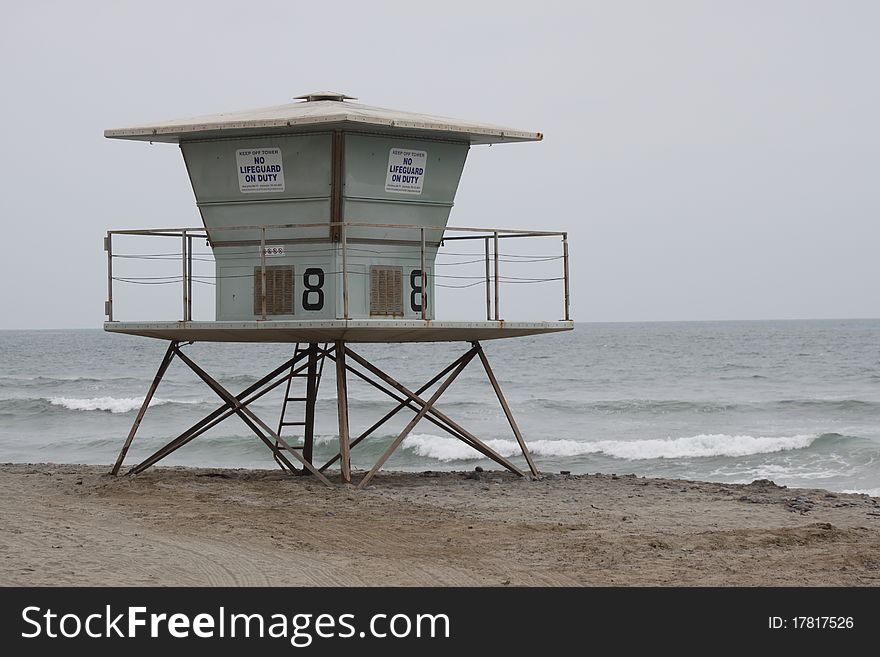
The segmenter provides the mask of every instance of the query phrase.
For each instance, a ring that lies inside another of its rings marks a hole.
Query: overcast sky
[[[148,121],[289,102],[293,96],[320,88],[344,91],[371,105],[452,116],[545,132],[543,143],[472,148],[450,224],[569,230],[571,239],[574,318],[580,321],[880,317],[880,38],[880,3],[868,1],[593,2],[467,3],[340,2],[46,2],[6,3],[0,28],[1,113],[5,154],[0,160],[0,216],[4,225],[0,276],[0,328],[99,327],[102,319],[106,275],[101,240],[106,229],[199,225],[200,221],[177,146],[105,140],[102,130]]]

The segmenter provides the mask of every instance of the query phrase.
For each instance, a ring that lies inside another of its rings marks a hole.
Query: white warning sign
[[[268,245],[263,248],[263,254],[267,257],[276,257],[285,255],[285,245]]]
[[[239,188],[242,193],[284,192],[285,187],[281,149],[277,147],[267,148],[244,149],[236,151],[236,160],[238,171]]]
[[[422,194],[427,158],[427,152],[393,147],[390,151],[385,186],[385,192],[412,194]]]

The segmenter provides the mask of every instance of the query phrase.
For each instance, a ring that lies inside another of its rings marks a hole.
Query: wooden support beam
[[[318,373],[318,361],[322,352],[317,343],[310,343],[308,349],[307,379],[306,388],[306,400],[303,451],[303,456],[308,462],[313,463],[314,435],[315,411],[319,384]]]
[[[500,403],[511,428],[515,436],[531,472],[536,478],[539,474],[521,433],[518,427],[508,404],[486,356],[479,342],[472,343],[477,352],[479,357]]]
[[[430,412],[449,426],[465,436],[477,446],[490,458],[504,467],[521,476],[525,476],[522,471],[508,460],[493,450],[471,433],[466,430],[436,408],[432,408]],[[363,367],[419,405],[424,406],[426,402],[380,369],[353,351],[349,347],[346,354]],[[471,349],[468,354],[475,350]]]
[[[371,385],[375,387],[398,402],[398,405],[356,438],[350,442],[350,449],[352,449],[393,417],[405,407],[417,412],[418,408],[409,401],[396,395],[346,363],[346,369]],[[463,356],[445,368],[428,382],[418,389],[415,394],[419,395],[432,386],[439,380],[457,366]],[[341,455],[338,453],[319,469],[323,471],[339,459]],[[446,428],[441,423],[430,416],[426,418],[442,428]],[[455,437],[462,438],[456,434]],[[333,356],[328,356],[334,360]]]
[[[223,400],[223,404],[138,465],[129,470],[129,474],[141,472],[229,417],[236,415],[280,458],[283,467],[294,472],[298,470],[282,452],[279,446],[302,463],[303,469],[315,475],[328,486],[333,485],[321,472],[341,458],[342,481],[351,482],[350,450],[404,408],[414,411],[415,415],[357,486],[364,488],[421,420],[427,419],[448,433],[514,473],[523,476],[523,472],[512,463],[437,409],[435,405],[451,384],[474,358],[478,356],[533,475],[540,476],[480,342],[474,341],[471,348],[413,393],[379,368],[348,348],[343,341],[337,341],[333,347],[321,348],[313,344],[241,392],[238,396],[234,396],[181,351],[178,342],[171,341],[112,471],[117,474],[155,392],[173,358],[177,356]],[[312,464],[311,453],[300,454],[248,408],[250,404],[304,370],[308,370],[308,397],[312,402],[312,408],[307,410],[307,421],[311,414],[312,432],[314,420],[314,399],[317,395],[316,369],[319,357],[328,357],[335,361],[337,378],[337,404],[340,439],[340,452],[318,470]],[[348,411],[347,376],[349,371],[397,401],[396,407],[354,440],[350,438]],[[420,396],[444,377],[448,376],[427,401]],[[373,379],[350,364],[348,357],[378,379]],[[307,358],[305,363],[296,368],[297,361]],[[286,370],[287,374],[279,379],[272,381]]]
[[[404,408],[417,412],[420,407],[413,402],[397,395],[390,389],[375,381],[353,367],[347,364],[348,371],[354,374],[364,381],[396,401],[398,405],[363,433],[351,443],[350,447],[353,448],[391,418]],[[482,443],[475,443],[466,435],[445,424],[442,420],[433,416],[436,410],[432,408],[424,419],[430,422],[453,437],[464,442],[491,460],[495,460],[496,455],[493,451],[484,449]],[[420,395],[435,384],[440,379],[456,367],[461,360],[467,356],[466,352],[416,391],[415,395]],[[339,458],[338,454],[319,469],[323,471]],[[507,467],[503,463],[499,462],[502,466]]]
[[[377,462],[358,484],[358,489],[363,489],[374,476],[422,418],[428,413],[435,403],[475,356],[474,350],[471,350],[455,369],[438,388],[423,407],[406,426],[386,450]]]
[[[219,407],[140,463],[129,470],[127,474],[136,474],[145,470],[236,413],[227,402]],[[292,368],[303,355],[289,359],[289,360],[241,392],[236,398],[242,400],[242,405],[246,406],[250,404],[289,380],[290,376],[297,374],[304,370],[307,364],[293,370],[287,375],[269,385],[267,383],[284,371]],[[298,470],[282,455],[282,465],[293,471]]]
[[[310,463],[309,463],[281,437],[239,400],[235,397],[176,347],[175,352],[180,359],[186,364],[219,396],[230,405],[247,425],[256,433],[258,437],[269,445],[273,452],[277,452],[275,446],[270,444],[270,439],[280,444],[293,456],[298,460],[320,480],[328,486],[332,487],[331,482]]]
[[[341,476],[344,483],[351,483],[348,404],[345,357],[346,353],[345,342],[337,341],[335,345],[336,378],[337,388],[337,401],[339,436],[339,449]]]
[[[148,391],[136,417],[125,442],[111,471],[111,475],[117,475],[126,456],[131,444],[155,393],[162,379],[173,359],[177,343],[172,341],[169,345]]]

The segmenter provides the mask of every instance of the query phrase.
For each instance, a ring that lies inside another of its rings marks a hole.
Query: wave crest
[[[588,442],[569,440],[534,440],[527,443],[531,452],[537,456],[560,457],[571,457],[599,453],[616,458],[631,460],[642,460],[709,457],[737,457],[807,448],[821,436],[815,435],[802,435],[775,437],[717,434],[700,434],[687,437],[630,441],[607,440]],[[481,454],[457,439],[424,434],[414,434],[405,440],[404,447],[413,451],[417,455],[442,461],[475,460],[483,458]],[[519,445],[513,440],[496,439],[484,441],[493,449],[503,456],[508,457],[519,454]]]
[[[145,398],[130,397],[126,398],[107,397],[82,398],[52,397],[47,400],[53,405],[76,411],[101,411],[113,413],[125,413],[139,409]],[[160,406],[166,404],[199,404],[199,400],[183,400],[163,399],[154,397],[151,401],[150,406]]]

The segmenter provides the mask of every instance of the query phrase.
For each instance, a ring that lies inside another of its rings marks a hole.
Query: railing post
[[[487,321],[492,319],[491,311],[490,278],[489,244],[489,239],[487,236],[484,241],[485,241],[485,284],[486,306],[486,317]]]
[[[112,247],[112,232],[108,231],[104,243],[105,250],[107,253],[107,283],[108,289],[107,296],[107,300],[105,304],[105,312],[109,322],[113,322],[113,271],[112,262],[113,258]]]
[[[564,275],[564,317],[565,321],[570,321],[570,293],[569,270],[569,252],[567,236],[567,232],[563,234],[563,253]]]
[[[262,320],[267,320],[267,303],[266,294],[267,288],[266,265],[266,229],[264,225],[261,229],[261,240],[260,244],[261,256],[261,316]]]
[[[181,233],[182,237],[182,283],[183,303],[182,318],[184,322],[188,321],[187,316],[187,312],[189,303],[188,298],[188,281],[187,258],[187,232],[184,228]]]
[[[346,320],[350,319],[349,312],[348,274],[347,259],[347,231],[344,222],[340,227],[341,240],[342,244],[342,260],[343,306],[344,319]]]
[[[427,284],[425,249],[425,227],[420,228],[421,245],[420,258],[421,286],[422,290],[421,295],[421,318],[423,321],[427,319],[427,299],[428,295],[427,290]]]
[[[192,309],[193,299],[192,290],[193,276],[192,261],[193,263],[192,253],[193,239],[191,235],[187,235],[187,301],[188,299],[186,321],[192,321]]]
[[[499,301],[500,288],[499,271],[499,240],[498,231],[494,231],[494,302],[495,320],[500,322]]]

